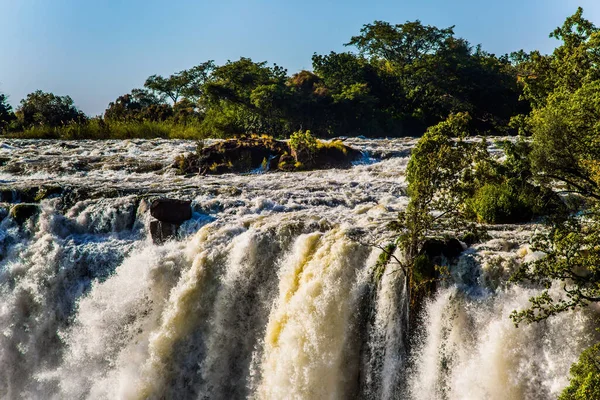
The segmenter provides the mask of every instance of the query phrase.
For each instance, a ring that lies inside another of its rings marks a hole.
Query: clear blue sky
[[[142,86],[147,76],[155,73],[163,75],[191,67],[210,58],[220,63],[244,56],[260,61],[276,62],[292,72],[311,68],[311,54],[345,50],[343,44],[359,31],[363,24],[378,20],[396,23],[419,19],[424,23],[441,27],[456,25],[455,34],[498,55],[520,49],[551,52],[557,42],[547,35],[579,6],[583,7],[587,18],[600,25],[600,0],[370,0],[306,0],[302,1],[248,0],[170,0],[0,0],[0,91],[8,94],[14,107],[28,93],[38,89],[72,97],[79,108],[91,115],[101,114],[110,101],[136,87]]]

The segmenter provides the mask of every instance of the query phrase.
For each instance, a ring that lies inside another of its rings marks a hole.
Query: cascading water
[[[515,328],[508,316],[513,309],[524,307],[535,290],[505,283],[511,268],[525,258],[535,256],[523,246],[506,246],[507,240],[525,244],[532,227],[512,227],[492,232],[493,240],[467,250],[451,272],[453,278],[424,305],[420,328],[410,327],[405,277],[393,262],[376,271],[380,251],[352,240],[351,231],[359,228],[382,240],[388,235],[384,226],[407,204],[403,174],[413,139],[383,140],[350,139],[346,142],[384,161],[367,160],[347,170],[183,178],[175,175],[167,167],[178,153],[193,150],[194,143],[181,141],[62,142],[11,140],[0,145],[0,151],[11,158],[0,168],[0,185],[14,189],[4,200],[17,203],[27,188],[54,184],[69,189],[40,202],[40,214],[22,223],[7,215],[0,224],[0,399],[172,399],[541,399],[554,398],[567,383],[568,369],[581,350],[594,341],[593,311],[564,314],[540,324]],[[181,227],[178,239],[156,246],[148,236],[147,195],[192,199],[194,216]],[[0,203],[1,215],[6,215],[11,204]],[[152,162],[153,170],[144,172],[144,164]]]

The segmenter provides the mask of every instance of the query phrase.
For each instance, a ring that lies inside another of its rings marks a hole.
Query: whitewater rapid
[[[568,383],[568,369],[585,347],[596,341],[592,311],[566,313],[542,323],[515,328],[508,316],[512,310],[524,307],[536,289],[506,284],[509,274],[522,261],[536,256],[526,246],[536,226],[500,226],[491,230],[492,239],[466,250],[451,271],[453,277],[424,306],[421,326],[408,340],[409,310],[403,274],[390,262],[378,279],[374,271],[381,251],[366,242],[386,243],[392,238],[385,227],[408,203],[404,173],[414,139],[375,140],[349,139],[346,143],[364,151],[364,159],[350,169],[289,173],[261,173],[215,176],[178,176],[170,166],[177,155],[195,149],[190,141],[151,140],[74,142],[9,140],[0,143],[0,188],[14,188],[14,194],[0,209],[0,313],[0,399],[308,399],[554,399]],[[192,200],[193,216],[181,226],[177,239],[157,246],[149,236],[148,200],[158,196]],[[41,201],[41,213],[21,225],[5,214],[25,188],[55,185],[69,190]],[[364,241],[355,241],[357,229],[366,234]]]

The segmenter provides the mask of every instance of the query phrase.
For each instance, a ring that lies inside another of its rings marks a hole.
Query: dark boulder
[[[153,201],[150,207],[150,214],[159,221],[175,225],[179,225],[185,221],[190,219],[192,216],[191,202],[187,200],[183,200],[163,198],[160,198]]]
[[[442,256],[448,260],[452,260],[458,258],[463,251],[463,247],[459,240],[453,238],[445,240],[435,239],[430,239],[426,240],[421,249],[418,255],[424,255],[434,262],[439,260]]]
[[[20,203],[22,204],[17,204],[13,206],[10,210],[9,215],[13,220],[19,224],[23,224],[26,220],[39,214],[40,210],[39,206],[35,204],[30,204]]]

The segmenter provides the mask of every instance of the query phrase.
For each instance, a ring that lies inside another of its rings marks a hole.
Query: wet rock
[[[34,201],[38,202],[45,199],[53,197],[59,196],[63,193],[63,188],[59,186],[52,186],[50,187],[45,187],[39,188],[36,195],[34,199]]]
[[[1,188],[0,191],[0,201],[2,202],[6,202],[11,203],[15,201],[15,192],[13,189],[9,188]]]
[[[35,202],[35,199],[38,192],[38,187],[27,187],[23,188],[13,187],[9,187],[5,188],[0,188],[0,201],[4,202],[15,203],[20,202],[24,203],[28,203]]]
[[[270,137],[261,137],[254,136],[225,140],[202,148],[196,153],[177,157],[173,166],[183,174],[193,173],[210,174],[237,173],[249,172],[255,170],[279,170],[288,171],[333,168],[347,168],[351,166],[352,162],[362,157],[361,152],[345,145],[340,141],[320,142],[316,148],[292,150],[287,142],[276,140]]]
[[[448,260],[456,259],[463,251],[464,249],[459,240],[454,238],[445,240],[435,239],[427,239],[421,248],[420,255],[425,255],[433,262],[439,261],[442,256]]]
[[[150,223],[150,233],[154,243],[157,244],[161,244],[170,239],[175,238],[179,226],[174,224],[169,223],[156,220],[152,220]]]
[[[10,210],[9,214],[12,219],[19,224],[23,224],[27,220],[32,217],[36,216],[40,211],[39,205],[34,204],[30,204],[20,203],[22,204],[17,204],[13,206]]]
[[[153,201],[150,207],[150,214],[159,221],[175,225],[179,225],[185,221],[190,219],[192,216],[191,202],[186,200],[171,199],[165,198],[161,198]]]

